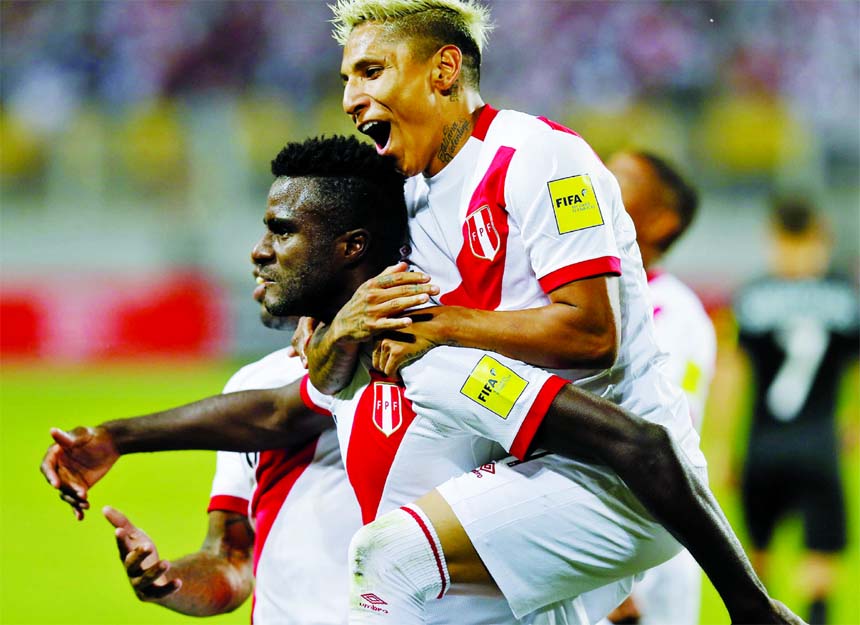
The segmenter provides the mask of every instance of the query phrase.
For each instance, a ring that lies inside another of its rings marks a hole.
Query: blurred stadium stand
[[[272,337],[257,326],[248,255],[261,230],[260,219],[270,178],[268,163],[286,141],[321,133],[352,133],[351,123],[340,111],[339,48],[331,38],[325,2],[66,1],[61,2],[0,2],[0,178],[2,207],[0,301],[2,352],[71,359],[149,353],[233,354],[265,351]],[[702,186],[703,206],[699,220],[668,261],[669,267],[697,288],[712,305],[720,305],[733,288],[764,267],[760,245],[769,194],[798,188],[813,196],[831,220],[837,239],[836,265],[857,276],[860,139],[860,6],[856,1],[666,2],[499,1],[491,3],[497,28],[485,53],[482,91],[492,104],[544,114],[576,129],[603,155],[632,144],[666,154]]]

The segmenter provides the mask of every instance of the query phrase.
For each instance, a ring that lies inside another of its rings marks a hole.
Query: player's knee
[[[351,539],[348,554],[352,592],[382,592],[411,597],[410,601],[420,603],[429,598],[443,595],[450,583],[450,579],[438,539],[430,528],[430,523],[415,507],[408,512],[401,508],[385,514],[356,532]],[[421,525],[415,520],[418,515]]]
[[[348,559],[351,576],[356,582],[367,576],[370,571],[371,564],[385,555],[385,550],[379,550],[378,529],[371,523],[359,529],[353,536],[349,544]]]

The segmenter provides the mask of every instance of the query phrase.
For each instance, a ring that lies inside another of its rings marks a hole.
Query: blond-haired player
[[[448,0],[341,0],[334,9],[335,37],[343,46],[344,109],[359,130],[373,139],[380,154],[393,156],[410,180],[407,187],[413,265],[440,287],[439,307],[425,309],[399,330],[410,335],[404,340],[388,337],[377,345],[372,363],[389,375],[399,370],[416,412],[434,417],[440,435],[466,431],[495,440],[523,462],[496,462],[488,472],[453,479],[416,503],[423,519],[395,510],[360,530],[351,546],[354,585],[351,622],[381,622],[390,616],[362,607],[359,598],[369,593],[390,598],[400,623],[420,622],[425,601],[460,583],[480,581],[485,566],[519,617],[560,599],[595,591],[674,555],[673,540],[626,494],[628,485],[688,545],[712,576],[736,621],[779,621],[778,608],[770,601],[709,493],[703,488],[704,464],[685,400],[659,371],[645,279],[631,221],[623,209],[617,183],[580,136],[546,119],[486,106],[479,92],[481,49],[489,30],[488,11],[477,2]],[[668,432],[686,458],[668,484],[660,484],[662,469],[630,465],[610,441],[617,434],[589,417],[562,415],[566,392],[553,375],[522,362],[563,370],[562,376],[634,412]],[[387,310],[347,305],[330,324],[316,328],[308,354],[313,382],[321,390],[334,393],[350,379],[362,341],[391,326]],[[529,453],[542,447],[591,460],[587,465],[552,455],[529,459]],[[415,544],[414,550],[387,548],[391,544]]]

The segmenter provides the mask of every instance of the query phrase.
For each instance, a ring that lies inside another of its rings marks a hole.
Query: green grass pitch
[[[197,549],[204,538],[210,481],[214,467],[214,454],[207,452],[175,452],[134,456],[123,459],[91,495],[92,509],[80,524],[38,473],[38,465],[49,442],[49,426],[69,427],[158,410],[218,392],[238,363],[183,363],[120,364],[81,368],[64,368],[4,363],[0,391],[0,419],[2,507],[0,514],[0,624],[164,624],[202,622],[136,600],[127,582],[116,552],[111,528],[98,510],[108,503],[123,511],[153,538],[163,557],[174,558]],[[837,623],[860,623],[860,523],[857,517],[860,488],[860,464],[856,448],[846,464],[850,536],[849,556],[844,562],[833,616]],[[799,527],[795,522],[778,535],[777,574],[770,583],[773,592],[797,610],[806,609],[792,579],[797,570]],[[728,618],[712,588],[706,583],[701,623],[728,623]],[[736,495],[730,491],[716,492],[734,525],[740,530]],[[237,611],[204,622],[248,624],[250,601]]]

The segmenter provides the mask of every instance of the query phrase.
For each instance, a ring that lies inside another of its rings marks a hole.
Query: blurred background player
[[[657,269],[657,264],[693,222],[698,206],[698,194],[669,163],[652,153],[643,151],[623,151],[612,156],[606,163],[619,182],[624,204],[636,227],[637,240],[647,274],[654,311],[654,322],[658,345],[667,354],[663,364],[671,379],[681,386],[688,398],[694,426],[700,431],[708,387],[713,376],[716,353],[716,339],[713,325],[697,295],[687,286],[671,274]],[[636,619],[642,624],[665,625],[692,625],[698,623],[702,580],[700,568],[686,549],[669,561],[648,571],[643,579],[635,584],[633,594],[608,617],[613,622],[629,622]]]
[[[795,510],[802,515],[806,553],[804,587],[810,601],[809,623],[827,623],[827,605],[836,580],[837,555],[846,545],[845,513],[835,416],[839,386],[848,363],[857,359],[860,330],[858,326],[858,294],[848,280],[829,273],[832,240],[825,223],[812,204],[799,196],[775,200],[770,221],[770,273],[739,290],[734,305],[739,345],[748,357],[756,391],[742,483],[743,506],[753,548],[751,561],[764,578],[768,573],[768,548],[777,522]]]

